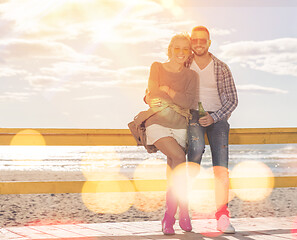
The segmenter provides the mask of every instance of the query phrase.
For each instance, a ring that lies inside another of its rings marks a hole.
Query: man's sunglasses
[[[199,44],[197,43],[203,44],[207,44],[209,40],[208,39],[200,38],[192,38],[191,41],[192,44]]]

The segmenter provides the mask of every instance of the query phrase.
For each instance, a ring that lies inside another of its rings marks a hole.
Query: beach
[[[133,206],[123,213],[117,214],[103,214],[92,212],[87,208],[82,200],[81,194],[34,194],[12,195],[0,195],[1,208],[0,213],[1,216],[0,221],[0,227],[14,226],[37,225],[59,224],[82,223],[96,223],[107,222],[130,221],[146,221],[161,220],[164,212],[164,197],[161,202],[157,202],[162,206],[156,211],[149,211],[145,212],[137,209]],[[296,189],[292,188],[285,188],[281,189],[274,189],[269,197],[261,201],[253,202],[246,202],[236,198],[229,203],[229,207],[231,212],[231,218],[244,218],[267,217],[280,217],[297,216],[297,205],[296,200],[297,196]],[[192,216],[194,219],[199,217]]]
[[[140,193],[121,193],[114,195],[111,193],[104,193],[100,195],[88,196],[94,199],[92,203],[86,203],[84,195],[79,193],[47,194],[22,194],[0,195],[0,202],[1,206],[0,213],[0,227],[14,226],[37,225],[83,223],[120,222],[121,221],[146,221],[161,220],[164,212],[165,198],[165,192],[148,192],[144,194]],[[229,203],[232,218],[278,217],[297,216],[297,193],[296,188],[275,188],[266,198],[256,201],[246,201],[239,199],[236,195]],[[5,176],[5,181],[33,181],[50,179],[53,180],[82,180],[80,176],[73,174],[46,172],[29,172],[25,173],[20,171],[8,171],[1,174],[2,182]],[[129,203],[119,203],[119,207],[112,207],[106,210],[112,211],[121,211],[116,213],[103,213],[102,204],[109,207],[109,202],[101,202],[111,199],[129,199],[129,195],[133,201]],[[214,218],[213,212],[202,209],[199,214],[192,209],[191,214],[193,219],[204,218]],[[97,209],[89,206],[97,202],[102,205]]]
[[[10,182],[17,181],[23,182],[40,181],[80,181],[93,180],[97,181],[118,174],[127,180],[139,176],[149,179],[164,179],[166,170],[166,159],[161,153],[147,154],[143,148],[135,147],[54,147],[38,148],[2,147],[0,155],[0,182],[6,181]],[[0,227],[14,226],[60,224],[75,223],[93,223],[127,221],[145,221],[162,220],[165,208],[165,192],[130,192],[126,193],[107,193],[97,194],[73,193],[51,194],[22,194],[0,195]],[[289,145],[264,145],[230,146],[230,171],[234,170],[238,163],[247,162],[257,162],[265,165],[274,176],[297,176],[297,144]],[[297,216],[297,188],[275,188],[261,198],[252,200],[241,199],[237,194],[230,196],[229,208],[231,213],[231,218],[280,217]],[[191,200],[191,215],[193,219],[214,218],[214,196],[212,190],[209,195],[204,196],[202,201]],[[208,148],[205,150],[203,162],[206,173],[211,171],[211,156]],[[252,164],[251,169],[245,168],[247,172],[255,172]],[[255,192],[248,194],[253,196]]]

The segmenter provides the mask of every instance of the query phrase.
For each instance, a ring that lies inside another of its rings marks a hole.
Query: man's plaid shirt
[[[221,108],[213,113],[210,114],[214,120],[215,123],[223,119],[229,118],[231,114],[237,106],[238,104],[238,100],[237,93],[234,81],[230,70],[228,66],[223,62],[210,53],[211,56],[214,62],[214,68],[215,78],[217,83],[217,87],[219,96],[222,106]],[[189,68],[191,65],[194,59],[194,54],[189,57],[189,58],[185,64],[185,66]]]

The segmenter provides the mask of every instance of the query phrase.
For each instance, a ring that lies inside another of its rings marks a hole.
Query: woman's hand
[[[161,107],[162,106],[162,102],[160,98],[154,98],[149,101],[149,105],[151,108],[156,107]]]

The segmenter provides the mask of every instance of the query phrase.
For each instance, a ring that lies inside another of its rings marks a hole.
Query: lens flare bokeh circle
[[[231,177],[231,187],[236,195],[238,197],[242,200],[247,201],[259,201],[264,199],[270,195],[274,186],[274,181],[273,174],[271,170],[268,166],[261,162],[257,161],[245,161],[236,165],[232,170],[230,175]]]
[[[135,194],[135,190],[134,186],[130,180],[126,177],[119,174],[111,176],[108,175],[100,181],[88,181],[83,185],[81,196],[84,203],[87,208],[92,211],[97,213],[112,214],[119,214],[128,211],[130,207],[134,204]]]
[[[152,158],[144,161],[137,166],[134,173],[133,178],[135,187],[137,191],[135,198],[134,207],[141,211],[146,212],[153,212],[158,210],[164,206],[165,198],[165,194],[164,189],[166,189],[166,171],[170,173],[170,169],[164,161],[159,159]]]

